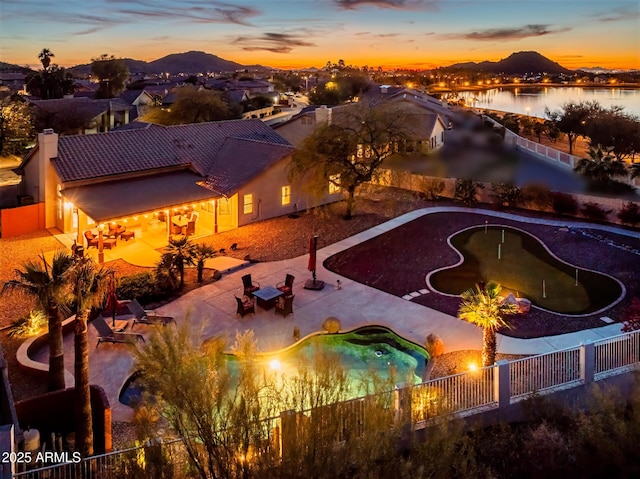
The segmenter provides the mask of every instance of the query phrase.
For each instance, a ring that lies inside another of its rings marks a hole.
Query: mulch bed
[[[447,243],[447,237],[465,227],[484,224],[485,220],[492,224],[503,224],[517,227],[527,231],[541,239],[554,254],[565,261],[581,267],[611,274],[624,283],[628,291],[625,298],[615,306],[602,313],[585,317],[568,317],[533,309],[529,314],[513,316],[509,321],[511,328],[500,330],[502,334],[520,338],[532,338],[567,333],[606,325],[599,318],[606,315],[621,321],[632,297],[640,295],[640,255],[608,245],[608,241],[640,250],[640,237],[624,237],[609,233],[596,231],[605,240],[597,240],[583,235],[573,230],[565,231],[560,228],[488,217],[480,214],[456,213],[439,213],[425,216],[335,255],[325,261],[325,267],[340,274],[362,283],[398,296],[402,296],[426,287],[425,277],[430,271],[455,264],[458,260],[458,255]],[[412,301],[454,316],[458,313],[460,299],[434,293],[418,296]]]

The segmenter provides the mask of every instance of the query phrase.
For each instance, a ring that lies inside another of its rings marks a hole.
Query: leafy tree
[[[494,281],[488,281],[484,287],[477,285],[475,290],[471,289],[464,292],[461,296],[462,302],[459,308],[458,317],[480,327],[483,331],[482,362],[483,366],[489,366],[495,364],[496,350],[496,330],[501,327],[508,326],[503,317],[518,312],[518,306],[504,301],[500,294],[502,288],[500,284]]]
[[[47,70],[51,63],[51,58],[56,56],[49,49],[45,48],[38,54],[38,57],[42,64],[44,70]]]
[[[300,180],[308,190],[320,196],[326,194],[329,182],[347,192],[347,206],[346,219],[353,217],[355,203],[355,191],[358,186],[373,179],[384,159],[396,151],[402,153],[400,146],[410,139],[412,132],[401,109],[395,106],[386,104],[378,105],[367,103],[358,103],[347,108],[334,116],[331,123],[320,125],[302,144],[294,154],[288,169],[290,181]]]
[[[208,259],[216,257],[216,252],[211,244],[199,243],[194,246],[193,253],[193,259],[195,262],[197,270],[197,282],[203,282],[203,274],[205,262]]]
[[[61,311],[67,303],[69,291],[66,274],[73,265],[75,259],[62,250],[56,252],[50,265],[42,253],[37,262],[30,261],[24,264],[21,269],[15,269],[17,279],[5,282],[2,291],[15,290],[20,290],[25,292],[36,299],[39,308],[46,312],[48,320],[49,344],[49,368],[48,387],[50,391],[64,389],[65,385],[64,366],[64,356]]]
[[[610,109],[600,112],[596,119],[588,124],[588,134],[591,145],[602,145],[607,147],[614,155],[616,159],[620,161],[634,155],[640,151],[640,120],[634,116],[625,114],[618,108],[614,107]]]
[[[178,286],[181,290],[184,286],[184,275],[185,265],[194,265],[194,246],[186,236],[176,238],[171,238],[161,259],[161,264],[163,264],[167,267],[175,268],[177,272],[179,280]]]
[[[45,107],[36,106],[32,107],[34,125],[36,131],[41,131],[45,128],[51,128],[57,133],[61,135],[70,135],[82,133],[87,129],[96,127],[95,123],[87,119],[86,110],[83,110],[82,105],[73,102],[68,104],[64,110],[60,109],[49,109]]]
[[[599,144],[598,147],[589,149],[589,157],[580,159],[573,170],[603,185],[611,182],[612,178],[616,176],[623,176],[627,174],[627,170],[623,163],[615,158],[608,149],[604,149]]]
[[[92,75],[99,80],[99,87],[95,97],[100,98],[112,98],[118,96],[125,88],[125,84],[129,76],[129,71],[124,59],[118,58],[112,55],[102,54],[100,57],[92,58],[91,71]]]
[[[631,202],[627,202],[623,207],[618,213],[617,217],[622,223],[627,224],[633,226],[640,223],[640,207],[637,203]]]
[[[75,84],[72,75],[63,68],[56,65],[52,65],[46,69],[29,75],[25,78],[27,89],[31,95],[44,100],[61,98],[65,95],[74,93]]]
[[[25,101],[9,97],[0,102],[0,156],[14,155],[19,156],[24,153],[27,146],[35,137],[35,133],[32,116],[29,107]]]
[[[240,111],[232,108],[224,101],[219,93],[211,90],[198,90],[190,86],[186,86],[177,90],[175,94],[175,100],[170,110],[160,109],[156,109],[150,110],[143,120],[166,125],[173,125],[228,120],[240,117]]]
[[[544,122],[538,120],[533,123],[533,133],[537,138],[539,144],[541,141],[542,136],[545,132],[545,126]]]
[[[465,205],[470,206],[478,202],[477,197],[478,189],[483,189],[484,185],[481,183],[466,179],[457,179],[455,183],[454,199],[460,201]]]
[[[569,153],[572,154],[576,139],[580,136],[586,136],[591,127],[590,122],[597,117],[602,110],[600,104],[596,101],[581,101],[583,102],[568,101],[561,105],[560,110],[552,111],[545,107],[545,116],[554,123],[561,132],[566,134],[569,142]]]
[[[315,90],[309,95],[309,99],[312,104],[319,104],[336,105],[352,99],[369,90],[370,85],[368,79],[361,75],[351,75],[339,76],[322,85],[318,85]]]
[[[75,427],[77,447],[84,457],[93,455],[93,430],[89,376],[89,362],[87,326],[90,311],[94,308],[102,305],[107,292],[111,272],[97,266],[90,257],[76,258],[74,263],[67,273],[67,278],[73,290],[72,296],[75,301],[74,344],[75,359],[74,363],[75,383]]]

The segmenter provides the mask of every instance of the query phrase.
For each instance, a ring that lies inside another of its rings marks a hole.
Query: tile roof
[[[67,98],[47,100],[28,100],[32,105],[50,114],[72,114],[81,120],[88,121],[108,111],[125,111],[131,108],[130,106],[118,99],[100,99],[98,100],[85,97],[75,97],[71,98]]]
[[[265,155],[281,155],[280,159],[294,150],[290,143],[258,119],[250,120],[238,120],[171,126],[148,124],[143,128],[118,130],[107,133],[59,137],[58,157],[51,160],[62,182],[102,178],[122,174],[137,173],[164,168],[187,166],[203,176],[213,172],[212,164],[222,168],[221,158],[233,159],[233,152],[223,147],[227,139],[235,139],[246,169],[257,172],[254,166],[263,164]],[[252,155],[247,154],[243,142],[251,146]]]
[[[276,162],[292,152],[292,147],[285,145],[278,145],[270,144],[268,148],[264,143],[252,140],[243,140],[235,138],[227,138],[223,144],[207,172],[207,178],[202,185],[211,190],[222,195],[229,196]]]

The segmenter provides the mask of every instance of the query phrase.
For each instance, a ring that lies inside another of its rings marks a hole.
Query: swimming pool
[[[339,362],[349,377],[350,395],[357,397],[372,391],[375,382],[393,384],[422,382],[429,356],[424,348],[403,338],[388,328],[380,326],[366,326],[349,332],[333,334],[319,334],[308,337],[291,347],[284,350],[258,355],[258,365],[265,369],[276,369],[283,374],[293,374],[305,368],[312,370],[319,352],[327,353],[326,357]],[[141,399],[143,388],[137,372],[128,378],[120,392],[119,399],[121,403],[131,406]],[[227,357],[227,365],[232,377],[238,377],[239,363],[236,357],[230,354]]]

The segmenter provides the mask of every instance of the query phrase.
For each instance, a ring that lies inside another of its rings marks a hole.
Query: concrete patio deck
[[[343,331],[365,325],[376,324],[389,326],[400,335],[419,344],[424,344],[427,335],[434,333],[442,337],[446,351],[481,349],[481,329],[456,318],[390,294],[363,285],[324,269],[322,263],[329,256],[401,225],[423,215],[446,211],[477,213],[518,220],[522,218],[515,215],[485,210],[450,207],[438,207],[414,211],[319,250],[317,277],[327,283],[322,291],[304,290],[303,283],[312,276],[306,268],[308,255],[276,262],[250,264],[245,268],[225,274],[221,280],[193,291],[158,309],[158,314],[174,316],[178,324],[189,323],[193,339],[198,342],[217,336],[225,338],[228,345],[232,345],[237,331],[254,330],[259,351],[275,350],[294,344],[293,330],[297,325],[302,337],[322,330],[322,322],[331,315],[340,319]],[[89,326],[90,354],[90,380],[104,388],[110,403],[114,421],[128,421],[132,419],[133,410],[119,402],[119,393],[126,380],[134,371],[134,358],[128,345],[104,343],[96,349],[97,336],[94,328]],[[240,318],[236,314],[236,304],[233,295],[242,296],[241,276],[247,273],[262,286],[274,285],[284,280],[286,273],[294,275],[294,313],[284,318],[256,306],[256,314]],[[507,337],[499,335],[499,352],[514,354],[539,354],[574,346],[584,341],[591,341],[620,334],[620,324],[615,323],[600,328],[555,336],[527,340]],[[635,233],[613,227],[581,223],[545,221],[526,218],[526,221],[562,226],[567,225],[612,231],[638,237]],[[65,337],[65,364],[68,371],[73,371],[73,334]],[[152,326],[139,325],[134,329],[148,337],[153,330]],[[339,290],[335,285],[339,278],[342,284]]]

